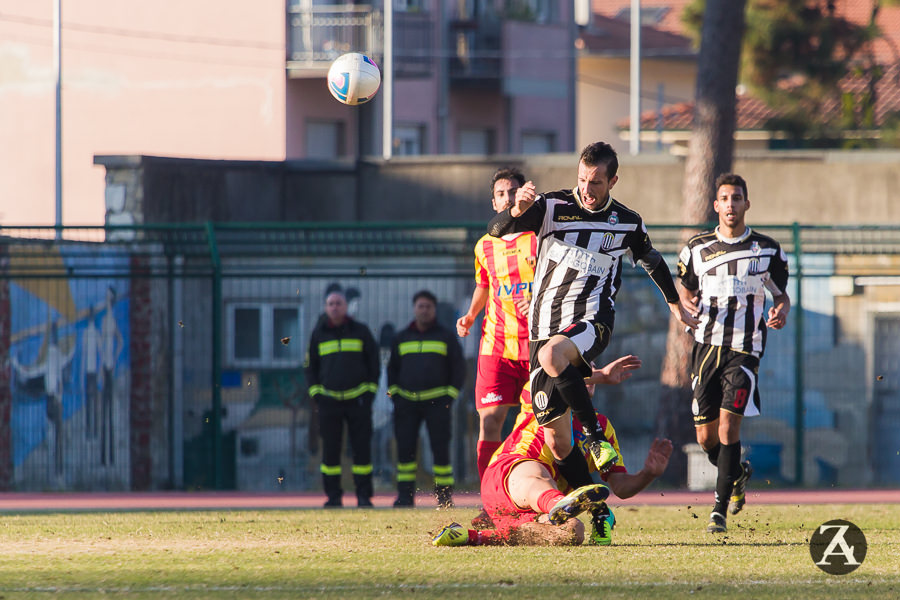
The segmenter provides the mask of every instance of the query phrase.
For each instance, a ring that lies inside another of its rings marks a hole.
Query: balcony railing
[[[305,8],[288,6],[288,69],[301,77],[305,72],[317,76],[323,76],[333,60],[342,54],[349,52],[361,52],[379,60],[383,53],[383,28],[381,11],[365,5],[328,5]]]
[[[449,69],[451,81],[454,85],[469,86],[491,86],[499,84],[502,71],[501,50],[501,28],[499,22],[494,21],[482,22],[471,20],[461,20],[450,23],[450,35],[449,39],[451,59]]]
[[[437,48],[434,42],[436,38],[435,21],[431,14],[426,12],[394,12],[394,75],[399,78],[408,77],[426,77],[436,73],[435,62]]]

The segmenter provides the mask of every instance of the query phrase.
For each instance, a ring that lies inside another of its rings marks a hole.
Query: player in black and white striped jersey
[[[692,306],[701,323],[694,333],[694,346],[692,354],[693,413],[698,442],[718,469],[715,503],[707,530],[713,533],[726,531],[726,509],[735,515],[745,504],[745,485],[752,472],[749,462],[741,463],[740,427],[743,417],[759,415],[760,403],[757,381],[759,362],[764,350],[767,328],[780,329],[784,327],[791,304],[787,292],[788,268],[786,255],[775,240],[752,230],[745,223],[745,214],[750,206],[746,182],[737,174],[724,174],[717,177],[714,207],[720,224],[713,230],[701,233],[690,239],[679,255],[678,273],[681,283],[679,293],[685,305]],[[773,295],[773,305],[766,313],[766,289]]]
[[[608,346],[614,322],[614,301],[621,282],[622,261],[625,257],[642,265],[663,293],[673,314],[685,325],[695,328],[697,321],[681,302],[669,269],[659,252],[654,249],[640,215],[609,196],[617,180],[618,161],[615,151],[607,143],[597,142],[586,147],[580,155],[577,188],[537,195],[532,181],[517,189],[515,205],[493,217],[487,232],[498,237],[512,232],[533,231],[538,235],[538,253],[530,314],[530,366],[533,409],[537,421],[545,430],[545,439],[563,475],[574,488],[589,484],[591,480],[584,456],[572,448],[570,410],[580,421],[595,463],[601,471],[616,463],[618,456],[599,428],[584,380],[591,372],[591,362]]]

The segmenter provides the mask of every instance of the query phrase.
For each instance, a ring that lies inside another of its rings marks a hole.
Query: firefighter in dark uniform
[[[408,327],[398,333],[393,343],[388,368],[388,392],[394,404],[394,428],[397,452],[397,475],[398,497],[393,506],[413,507],[416,486],[418,434],[422,420],[426,422],[433,458],[434,491],[440,507],[452,507],[453,471],[450,457],[451,421],[451,405],[464,383],[466,367],[456,333],[439,325],[436,319],[437,299],[431,292],[422,290],[413,296],[414,319]]]
[[[379,349],[369,329],[347,315],[347,299],[341,291],[333,291],[326,296],[325,309],[311,335],[307,359],[306,374],[311,399],[317,403],[322,451],[321,469],[324,490],[327,496],[325,507],[342,507],[341,466],[341,452],[343,445],[343,428],[346,421],[352,456],[352,471],[359,507],[371,507],[373,490],[372,479],[372,405],[380,372]]]

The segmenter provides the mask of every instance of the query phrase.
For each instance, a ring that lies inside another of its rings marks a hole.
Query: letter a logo
[[[835,575],[841,575],[850,573],[861,565],[865,558],[867,547],[865,537],[861,530],[851,522],[843,520],[832,520],[820,525],[813,534],[810,540],[810,553],[814,564],[827,573]]]

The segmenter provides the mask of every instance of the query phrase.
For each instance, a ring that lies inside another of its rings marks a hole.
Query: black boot
[[[369,507],[373,506],[372,501],[373,491],[372,474],[367,474],[363,475],[355,474],[353,475],[357,498],[357,506],[361,508]]]
[[[437,502],[439,508],[453,508],[454,505],[452,497],[453,487],[450,485],[435,485],[434,491]]]
[[[327,499],[324,505],[327,508],[333,508],[342,507],[342,496],[343,492],[341,488],[341,477],[338,475],[323,475],[323,486]]]
[[[394,503],[394,507],[414,507],[415,482],[397,482],[398,492],[398,496]]]

